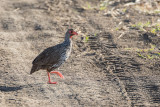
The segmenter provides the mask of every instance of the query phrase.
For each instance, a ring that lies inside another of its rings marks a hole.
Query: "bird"
[[[72,29],[68,29],[66,33],[65,32],[65,37],[63,38],[65,38],[63,42],[54,46],[52,46],[46,49],[42,52],[34,59],[32,63],[32,67],[30,73],[31,74],[41,69],[44,70],[46,70],[48,75],[48,83],[51,84],[57,84],[57,82],[51,82],[50,74],[53,73],[54,73],[61,77],[62,78],[64,78],[62,74],[61,73],[57,71],[52,71],[59,67],[67,60],[71,53],[72,46],[72,42],[71,38],[75,35],[77,35],[79,34]]]

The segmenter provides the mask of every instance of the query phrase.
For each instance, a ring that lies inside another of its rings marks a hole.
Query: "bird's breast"
[[[62,52],[61,60],[66,61],[69,57],[71,53],[71,47],[67,48],[64,52],[63,54]]]

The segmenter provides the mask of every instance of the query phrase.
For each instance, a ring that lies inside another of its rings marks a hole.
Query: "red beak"
[[[74,35],[78,35],[78,33],[74,31],[71,33]]]

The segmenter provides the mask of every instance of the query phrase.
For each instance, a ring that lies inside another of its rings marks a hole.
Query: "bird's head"
[[[68,38],[72,38],[73,35],[77,35],[79,34],[72,29],[68,29],[67,33],[66,34],[68,35],[65,35],[70,37]]]

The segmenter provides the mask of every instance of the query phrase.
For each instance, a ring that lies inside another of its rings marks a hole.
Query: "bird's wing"
[[[61,45],[57,45],[53,47],[50,47],[46,49],[36,57],[32,63],[32,64],[37,65],[53,65],[57,63],[61,56],[60,55],[60,51]]]

